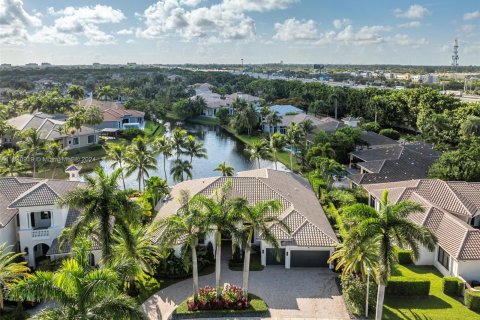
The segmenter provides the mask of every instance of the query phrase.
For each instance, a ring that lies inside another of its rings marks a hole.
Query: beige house
[[[436,179],[421,179],[396,182],[363,185],[368,192],[370,204],[378,209],[380,205],[380,200],[384,189],[389,190],[389,202],[394,203],[404,200],[410,200],[420,203],[425,209],[425,213],[415,213],[408,216],[412,221],[431,230],[438,237],[438,244],[433,252],[421,247],[420,256],[417,265],[433,265],[444,275],[460,276],[467,281],[480,280],[480,182],[448,182]]]

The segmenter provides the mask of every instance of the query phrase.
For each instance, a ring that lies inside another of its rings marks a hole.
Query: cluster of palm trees
[[[188,191],[182,190],[180,200],[181,206],[177,213],[159,221],[159,227],[162,232],[158,241],[164,245],[170,246],[182,241],[182,245],[190,251],[193,271],[193,296],[195,300],[198,295],[198,272],[196,250],[198,239],[214,233],[215,243],[215,285],[217,289],[217,297],[221,298],[221,261],[222,235],[230,235],[234,244],[242,246],[245,251],[244,255],[243,284],[244,295],[248,296],[248,286],[251,244],[254,230],[257,230],[261,237],[270,243],[278,250],[280,244],[270,229],[271,223],[276,223],[287,232],[291,232],[287,226],[271,213],[277,213],[282,209],[279,200],[272,200],[250,204],[246,199],[238,197],[234,199],[231,195],[232,186],[230,181],[215,191],[212,197],[198,194],[190,197]]]

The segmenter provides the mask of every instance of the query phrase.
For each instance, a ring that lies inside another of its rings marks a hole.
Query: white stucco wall
[[[458,261],[457,266],[458,271],[458,275],[468,281],[476,280],[479,281],[480,279],[480,260],[469,260],[465,261]]]
[[[433,265],[434,261],[436,257],[436,253],[438,249],[436,247],[434,251],[429,251],[426,247],[422,246],[420,246],[419,251],[419,257],[416,262],[415,260],[415,265]]]
[[[0,229],[0,245],[6,243],[6,246],[14,246],[11,248],[13,251],[15,245],[17,241],[16,230],[17,232],[16,222],[16,218],[14,217],[5,227]]]

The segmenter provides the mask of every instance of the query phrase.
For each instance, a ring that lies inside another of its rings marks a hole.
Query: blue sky
[[[128,62],[147,63],[239,63],[242,57],[246,63],[265,63],[269,62],[302,63],[409,64],[445,65],[451,62],[451,48],[457,36],[460,43],[460,65],[480,65],[480,0],[397,1],[379,0],[166,0],[159,1],[133,0],[60,1],[56,0],[0,0],[0,59],[2,63],[22,64],[30,62],[50,62],[56,64],[124,63]]]

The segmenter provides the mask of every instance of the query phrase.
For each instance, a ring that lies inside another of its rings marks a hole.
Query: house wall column
[[[34,246],[28,246],[28,263],[29,267],[34,268],[35,268],[35,257]]]

